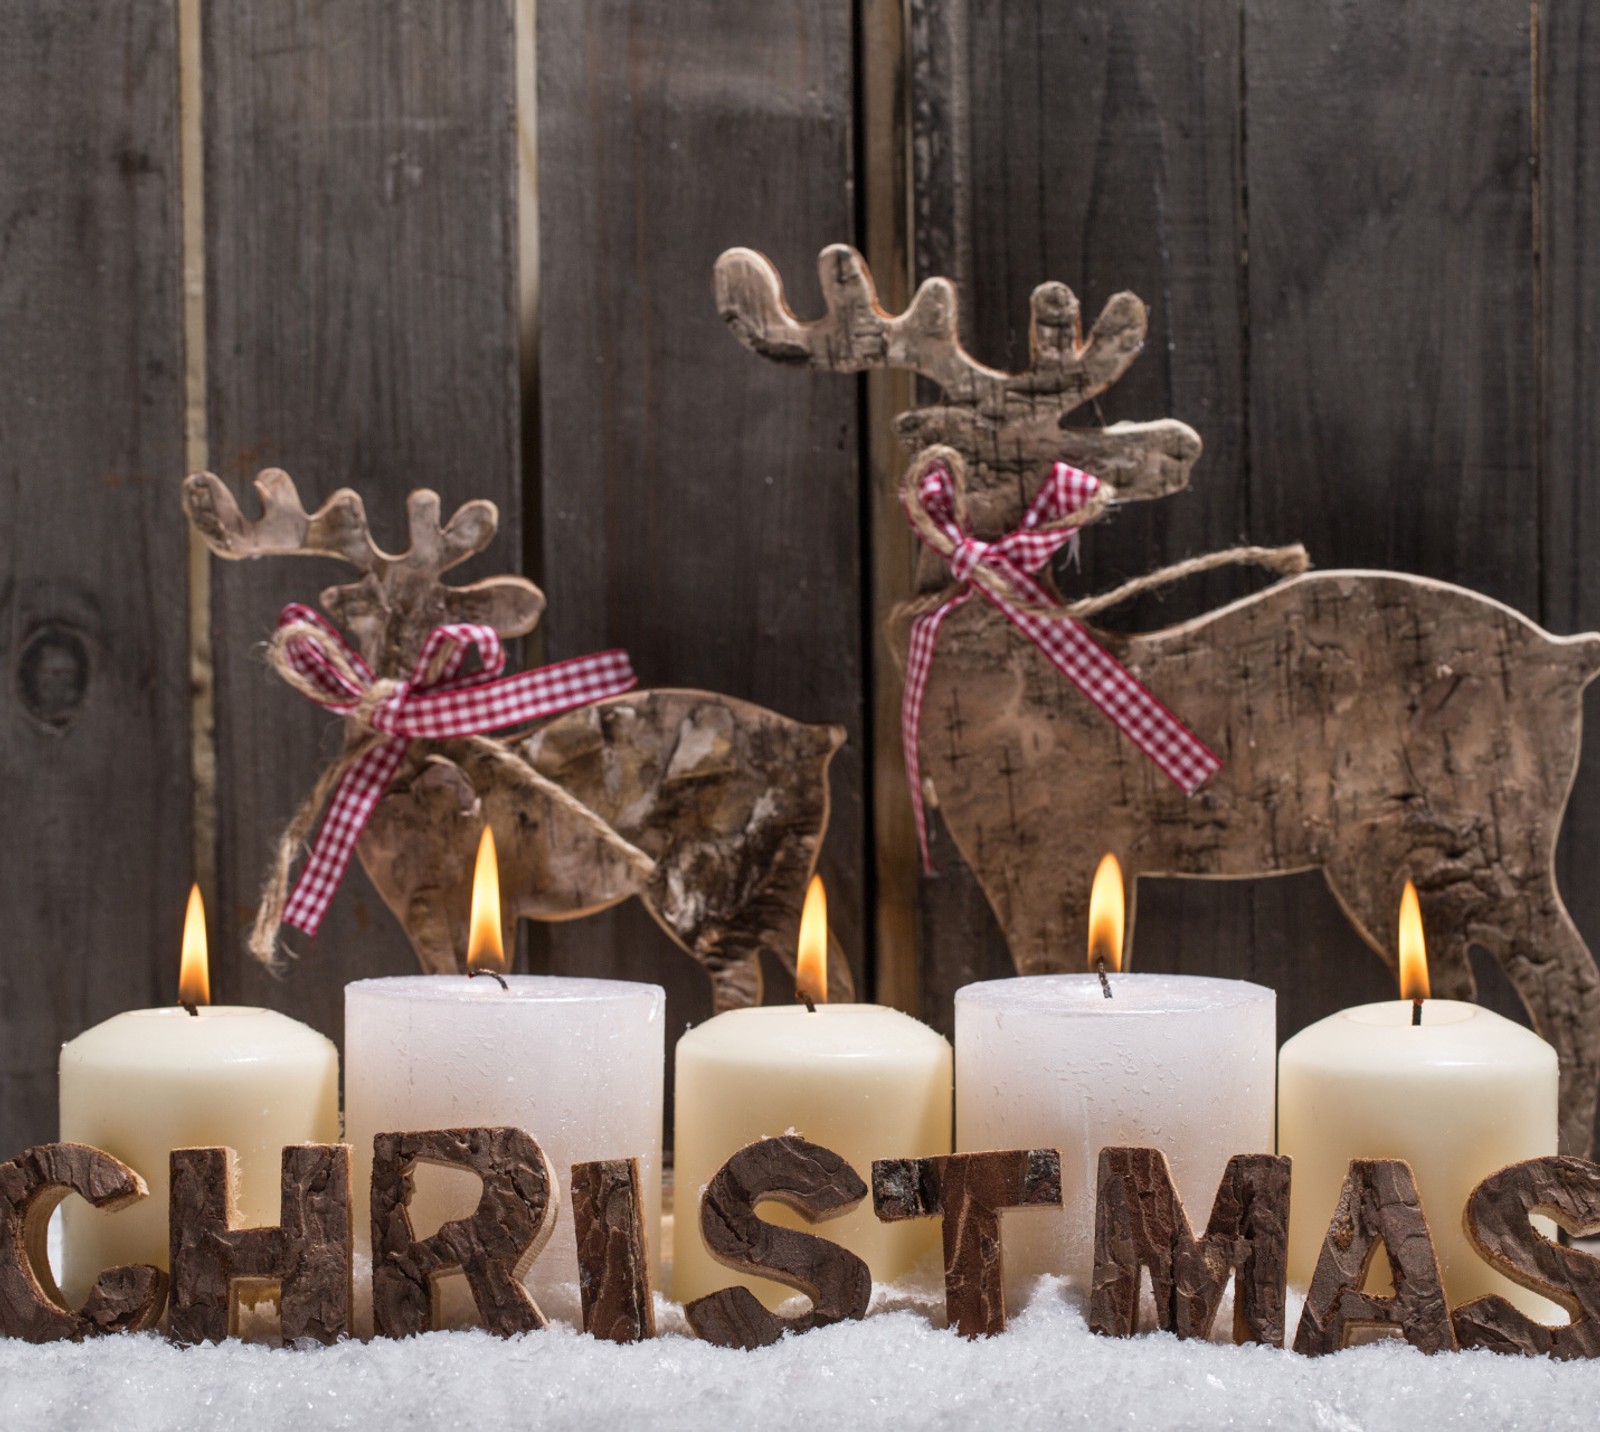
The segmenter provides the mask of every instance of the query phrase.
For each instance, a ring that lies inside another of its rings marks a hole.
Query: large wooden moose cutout
[[[1555,638],[1507,606],[1455,586],[1396,573],[1335,571],[1298,575],[1182,625],[1136,636],[1091,627],[1098,640],[1223,759],[1221,771],[1186,798],[987,601],[968,601],[943,622],[921,721],[924,791],[983,887],[1023,973],[1081,967],[1092,873],[1103,851],[1114,851],[1131,874],[1239,878],[1320,868],[1354,927],[1392,967],[1402,884],[1415,880],[1427,927],[1435,995],[1471,999],[1470,943],[1496,956],[1560,1058],[1563,1148],[1589,1150],[1600,1067],[1600,975],[1555,886],[1553,851],[1579,756],[1582,688],[1600,672],[1600,634]],[[1129,292],[1111,298],[1085,341],[1073,292],[1049,282],[1032,294],[1032,366],[1014,375],[981,366],[960,347],[955,286],[939,277],[923,284],[902,316],[883,311],[859,253],[836,244],[819,259],[826,316],[802,323],[787,306],[776,268],[750,249],[724,252],[714,271],[718,309],[742,344],[775,361],[843,372],[899,367],[938,383],[945,401],[898,417],[903,445],[944,461],[966,492],[973,536],[990,542],[1010,531],[1057,460],[1094,472],[1120,501],[1159,499],[1184,487],[1201,446],[1196,433],[1174,420],[1078,429],[1065,417],[1116,381],[1136,357],[1145,335],[1145,306]],[[1081,618],[1182,568],[1067,608]],[[918,585],[925,594],[949,586],[949,570],[925,552]],[[905,623],[890,635],[904,659]]]
[[[507,939],[517,918],[564,921],[638,896],[669,935],[707,968],[717,1009],[761,1002],[761,950],[793,967],[800,908],[829,816],[828,764],[845,737],[838,726],[805,724],[733,698],[698,690],[635,690],[545,720],[518,734],[415,742],[363,834],[357,851],[371,881],[406,931],[425,971],[450,972],[464,967],[473,859],[484,822],[493,827],[500,858]],[[432,628],[447,622],[481,622],[508,639],[532,630],[544,609],[544,596],[524,577],[498,575],[461,588],[445,585],[441,575],[486,547],[499,517],[488,500],[469,501],[441,526],[438,495],[422,489],[407,499],[411,545],[402,555],[385,554],[373,541],[360,495],[343,488],[309,514],[287,473],[270,469],[255,479],[263,516],[249,520],[218,476],[199,472],[184,481],[185,511],[214,553],[234,559],[295,554],[336,558],[360,571],[360,580],[323,591],[320,601],[379,678],[407,678]],[[258,921],[251,949],[270,960],[276,947],[276,920]],[[837,956],[829,962],[833,998],[851,998],[849,964]]]

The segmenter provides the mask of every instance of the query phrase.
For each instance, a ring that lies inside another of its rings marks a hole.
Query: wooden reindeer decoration
[[[743,701],[697,690],[630,691],[544,720],[515,735],[414,741],[361,837],[357,851],[372,883],[405,929],[425,971],[450,972],[464,967],[473,858],[484,822],[493,827],[500,856],[507,939],[517,918],[556,920],[588,914],[637,895],[670,936],[707,968],[717,1009],[760,1002],[762,949],[793,967],[799,912],[828,820],[828,764],[845,737],[841,727],[797,722]],[[376,547],[359,494],[343,488],[309,514],[287,473],[271,469],[255,479],[263,515],[248,520],[224,483],[210,472],[191,475],[184,484],[185,511],[214,553],[233,559],[296,554],[337,558],[358,570],[359,580],[323,591],[321,602],[380,680],[408,678],[430,632],[445,622],[480,622],[508,639],[533,629],[545,606],[540,590],[521,576],[495,576],[461,588],[445,585],[441,576],[488,545],[499,517],[492,502],[470,501],[441,525],[439,496],[424,489],[409,497],[410,548],[394,557]],[[259,958],[274,959],[286,866],[324,804],[326,777],[288,831],[274,893],[272,881],[250,944]],[[830,960],[833,998],[852,997],[847,961]],[[359,721],[346,722],[347,743],[364,739]]]
[[[1506,606],[1458,587],[1392,572],[1303,573],[1180,626],[1135,636],[1087,626],[1087,631],[1222,759],[1220,772],[1186,798],[987,601],[966,601],[940,628],[921,720],[924,791],[983,887],[1023,973],[1082,967],[1092,870],[1108,849],[1134,874],[1239,878],[1320,868],[1354,927],[1393,968],[1400,891],[1409,875],[1420,893],[1436,995],[1471,999],[1470,943],[1482,944],[1498,959],[1561,1060],[1562,1145],[1579,1154],[1590,1148],[1600,1064],[1600,975],[1555,886],[1553,851],[1579,756],[1582,688],[1600,671],[1600,634],[1555,638]],[[943,462],[965,493],[971,535],[992,542],[1012,530],[1056,461],[1094,472],[1112,502],[1156,499],[1185,487],[1201,442],[1174,420],[1096,428],[1067,427],[1066,416],[1117,380],[1137,355],[1145,333],[1145,306],[1129,292],[1112,297],[1085,341],[1076,297],[1061,283],[1044,284],[1032,295],[1032,366],[1012,375],[977,364],[959,344],[954,285],[939,277],[924,283],[903,315],[884,312],[859,254],[834,245],[819,260],[826,316],[803,323],[788,308],[777,271],[762,255],[738,248],[720,256],[714,277],[718,308],[740,342],[772,360],[843,372],[900,367],[939,384],[944,401],[898,417],[901,442],[919,453],[902,494],[932,462]],[[1254,560],[1293,572],[1304,553],[1237,549],[1156,573],[1063,611],[1080,620],[1142,589],[1221,561]],[[950,567],[924,551],[917,585],[926,594],[950,589]],[[903,660],[907,631],[902,620],[890,635]]]

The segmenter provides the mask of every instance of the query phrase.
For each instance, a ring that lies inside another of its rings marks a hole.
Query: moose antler
[[[880,305],[870,272],[858,251],[838,243],[822,250],[817,267],[828,314],[820,320],[803,322],[789,309],[779,272],[766,256],[746,248],[727,249],[716,262],[713,282],[720,315],[743,344],[767,358],[840,372],[892,367],[914,372],[939,384],[950,401],[998,418],[1017,405],[1065,412],[1082,404],[1118,380],[1138,355],[1146,334],[1146,308],[1131,291],[1113,295],[1084,341],[1078,299],[1067,285],[1052,281],[1035,288],[1031,300],[1029,369],[1011,375],[979,363],[964,349],[959,338],[956,288],[947,278],[925,280],[902,315],[892,316]]]
[[[1185,487],[1202,445],[1194,430],[1175,420],[1082,427],[1067,426],[1066,416],[1116,382],[1136,358],[1146,337],[1146,305],[1129,291],[1113,295],[1084,339],[1079,301],[1067,285],[1052,281],[1035,288],[1031,299],[1029,368],[1009,374],[981,364],[963,348],[958,334],[956,285],[944,277],[923,282],[903,315],[884,311],[863,258],[849,245],[834,244],[819,255],[819,277],[827,314],[817,321],[799,321],[787,304],[780,276],[767,257],[746,248],[727,249],[715,263],[714,286],[719,312],[742,344],[774,361],[845,373],[887,367],[913,372],[940,385],[945,401],[899,414],[895,423],[898,439],[909,452],[944,443],[958,450],[968,462],[972,531],[987,540],[1011,529],[1038,483],[1057,460],[1092,471],[1123,501],[1162,497]],[[924,562],[924,579],[935,578]]]
[[[542,592],[525,578],[501,574],[464,587],[446,586],[440,576],[487,547],[498,525],[498,509],[484,498],[466,503],[442,526],[439,494],[423,488],[407,498],[410,547],[398,556],[383,552],[372,539],[361,496],[349,488],[338,489],[316,512],[307,514],[290,475],[278,468],[261,472],[253,482],[262,505],[262,517],[247,519],[225,483],[211,472],[194,473],[184,481],[183,501],[187,516],[215,554],[230,559],[299,554],[339,559],[363,573],[362,580],[325,589],[319,597],[324,607],[352,635],[368,663],[380,677],[409,673],[430,630],[447,622],[487,624],[503,637],[519,636],[534,628],[545,606]]]

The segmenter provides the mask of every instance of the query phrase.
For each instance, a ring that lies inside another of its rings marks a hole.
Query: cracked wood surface
[[[166,1302],[167,1273],[150,1265],[118,1266],[99,1273],[81,1309],[68,1308],[51,1271],[47,1250],[49,1218],[64,1198],[74,1193],[107,1214],[149,1195],[143,1179],[129,1167],[102,1150],[73,1142],[39,1145],[0,1165],[0,1335],[40,1343],[154,1328]]]
[[[874,1207],[883,1221],[936,1216],[941,1219],[947,1322],[964,1337],[994,1336],[1006,1328],[1000,1212],[1009,1208],[1059,1206],[1062,1200],[1059,1151],[1051,1149],[1017,1149],[956,1154],[929,1158],[878,1160],[873,1165]]]
[[[1409,1165],[1402,1160],[1352,1160],[1315,1270],[1292,1346],[1295,1352],[1311,1357],[1341,1351],[1356,1328],[1378,1326],[1397,1328],[1406,1341],[1426,1353],[1455,1350],[1456,1344],[1429,1228]],[[1393,1297],[1383,1297],[1363,1290],[1379,1244],[1387,1254],[1395,1289]]]
[[[1569,1359],[1600,1357],[1600,1258],[1589,1252],[1555,1243],[1529,1222],[1533,1213],[1552,1217],[1571,1237],[1590,1238],[1600,1231],[1600,1165],[1568,1155],[1537,1158],[1508,1166],[1484,1179],[1470,1195],[1464,1218],[1468,1238],[1486,1262],[1515,1282],[1561,1304],[1572,1320],[1566,1325],[1547,1326],[1528,1317],[1502,1296],[1488,1295],[1453,1309],[1452,1320],[1459,1347]]]
[[[655,1318],[638,1158],[623,1159],[592,1161],[571,1165],[570,1189],[573,1208],[583,1329],[598,1339],[627,1344],[655,1336]]]
[[[520,1281],[552,1233],[559,1203],[555,1172],[539,1143],[522,1130],[507,1127],[463,1128],[376,1134],[371,1194],[374,1329],[379,1336],[403,1337],[439,1326],[439,1276],[457,1268],[464,1274],[485,1330],[503,1337],[546,1327],[546,1318]],[[483,1186],[473,1214],[446,1223],[428,1238],[416,1238],[407,1208],[413,1191],[412,1172],[417,1163],[459,1165],[479,1175]]]
[[[425,971],[452,972],[465,967],[473,858],[484,821],[493,825],[500,857],[506,948],[513,948],[516,919],[561,920],[592,914],[636,895],[677,946],[698,960],[711,980],[714,1010],[761,1002],[763,953],[793,972],[801,905],[830,819],[828,767],[844,736],[841,727],[800,723],[748,703],[706,692],[646,690],[598,702],[506,737],[419,743],[378,806],[358,848],[363,865],[385,902],[406,929]],[[830,998],[850,1000],[854,993],[847,960],[830,960]]]
[[[817,1235],[764,1222],[755,1213],[758,1202],[776,1200],[816,1221],[849,1211],[867,1195],[868,1189],[855,1169],[836,1153],[794,1134],[754,1141],[733,1155],[713,1177],[700,1202],[698,1228],[706,1247],[714,1258],[740,1273],[770,1278],[803,1292],[813,1303],[808,1313],[783,1317],[767,1310],[746,1287],[734,1285],[689,1302],[683,1311],[698,1336],[717,1345],[749,1350],[776,1343],[786,1331],[801,1332],[865,1316],[871,1292],[871,1274],[866,1262],[850,1250]]]
[[[180,1345],[219,1341],[239,1335],[241,1294],[251,1285],[277,1284],[281,1334],[286,1346],[309,1340],[329,1345],[348,1335],[353,1298],[350,1146],[305,1144],[285,1147],[282,1152],[281,1223],[272,1227],[238,1227],[235,1195],[236,1155],[227,1148],[182,1148],[171,1151],[169,1332]]]
[[[1154,1148],[1107,1147],[1099,1154],[1094,1244],[1095,1254],[1087,1320],[1093,1332],[1128,1337],[1137,1333],[1141,1267],[1149,1271],[1158,1328],[1182,1338],[1208,1337],[1231,1274],[1234,1280],[1232,1341],[1282,1346],[1285,1328],[1290,1159],[1266,1154],[1235,1154],[1224,1170],[1203,1236],[1195,1238],[1163,1152]]]

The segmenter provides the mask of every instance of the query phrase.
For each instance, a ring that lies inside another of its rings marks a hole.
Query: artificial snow
[[[473,1330],[296,1350],[239,1342],[184,1350],[150,1333],[39,1347],[0,1340],[0,1427],[10,1432],[97,1427],[147,1432],[249,1425],[253,1432],[436,1428],[616,1429],[620,1432],[667,1432],[671,1429],[834,1432],[881,1428],[1022,1432],[1036,1428],[1314,1429],[1318,1432],[1529,1427],[1593,1429],[1600,1404],[1600,1362],[1560,1363],[1477,1352],[1429,1357],[1387,1341],[1312,1360],[1278,1349],[1189,1342],[1154,1333],[1123,1341],[1090,1335],[1077,1292],[1046,1278],[1000,1337],[969,1343],[946,1329],[938,1290],[927,1278],[877,1291],[867,1319],[802,1334],[752,1354],[715,1348],[688,1335],[679,1306],[657,1298],[660,1337],[621,1348],[558,1326],[504,1341]],[[1291,1297],[1290,1337],[1300,1301]],[[1225,1306],[1218,1328],[1232,1325]]]

